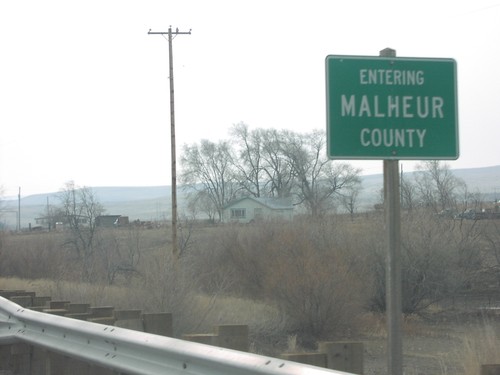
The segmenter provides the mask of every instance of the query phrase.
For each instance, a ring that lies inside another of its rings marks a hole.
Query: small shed
[[[273,220],[285,220],[290,221],[293,217],[293,206],[290,198],[266,198],[244,197],[229,202],[224,208],[223,215],[223,221],[227,223],[231,222],[248,223],[256,221]]]

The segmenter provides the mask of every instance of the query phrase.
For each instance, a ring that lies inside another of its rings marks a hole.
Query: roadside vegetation
[[[169,228],[149,229],[132,225],[119,228],[100,228],[94,225],[96,216],[102,213],[102,208],[90,189],[67,184],[63,190],[57,217],[71,217],[65,230],[20,234],[0,232],[0,289],[25,289],[71,301],[138,309],[148,312],[168,311],[174,314],[174,334],[209,332],[214,324],[231,323],[249,324],[253,351],[277,356],[291,344],[306,351],[314,349],[318,341],[384,335],[385,287],[385,245],[384,214],[379,210],[360,212],[342,205],[346,202],[330,196],[296,216],[293,221],[257,222],[249,225],[215,224],[216,220],[200,222],[193,219],[182,221],[179,237],[180,257],[173,259]],[[468,368],[479,368],[473,361],[499,360],[481,349],[477,341],[487,340],[489,347],[499,347],[495,320],[486,322],[478,318],[489,314],[500,296],[500,229],[498,220],[469,220],[440,214],[449,210],[458,210],[485,205],[477,194],[468,193],[462,182],[455,178],[444,164],[429,161],[421,165],[421,170],[415,179],[402,181],[402,224],[403,310],[406,318],[405,328],[410,330],[414,321],[437,326],[444,322],[478,323],[487,330],[476,329],[473,335],[464,335],[457,346],[463,374],[472,374]]]

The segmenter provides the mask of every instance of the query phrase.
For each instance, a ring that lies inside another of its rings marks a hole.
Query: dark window
[[[237,208],[239,209],[231,209],[231,218],[234,219],[238,219],[245,218],[246,216],[246,209],[242,208]]]

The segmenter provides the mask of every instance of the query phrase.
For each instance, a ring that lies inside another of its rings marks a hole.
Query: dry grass
[[[477,375],[482,364],[500,363],[500,325],[494,320],[484,319],[481,323],[473,324],[436,325],[414,316],[404,320],[405,362],[405,375],[460,375]],[[286,335],[286,323],[277,309],[264,303],[241,298],[222,296],[209,296],[197,293],[189,302],[192,309],[185,318],[174,315],[174,325],[183,324],[183,330],[175,335],[180,337],[182,333],[209,333],[213,331],[213,326],[220,324],[248,324],[250,328],[252,351],[263,354],[278,356],[281,352],[304,352],[296,335]],[[144,308],[144,290],[115,286],[107,286],[46,280],[27,280],[16,278],[0,278],[0,289],[34,291],[39,295],[50,295],[54,299],[69,300],[73,302],[89,303],[94,306],[113,306],[117,309],[135,308]],[[381,314],[366,313],[355,319],[359,330],[352,339],[358,339],[376,342],[385,347],[386,331],[385,316]],[[379,359],[384,367],[384,353],[379,353]],[[432,361],[432,373],[425,369]]]
[[[254,337],[259,333],[266,332],[270,335],[276,334],[284,328],[282,318],[275,308],[264,303],[240,298],[213,295],[197,294],[186,296],[186,302],[190,307],[188,311],[178,312],[174,316],[174,324],[182,324],[183,330],[178,334],[179,338],[183,333],[208,333],[213,331],[213,326],[221,324],[248,324]],[[54,300],[65,300],[75,303],[88,303],[92,306],[112,306],[116,309],[140,309],[150,312],[159,312],[147,304],[150,299],[147,295],[148,291],[137,287],[111,286],[95,284],[56,281],[39,279],[35,280],[29,280],[17,278],[0,278],[0,290],[23,290],[35,292],[39,296],[49,296]],[[167,308],[166,312],[174,312]]]
[[[328,332],[324,339],[347,339],[372,341],[384,348],[371,351],[373,359],[385,361],[386,322],[383,314],[362,311],[373,290],[373,254],[382,247],[381,221],[356,219],[328,218],[320,222],[277,225],[229,226],[198,228],[181,260],[183,273],[180,277],[174,272],[168,255],[170,251],[169,232],[163,229],[155,230],[111,231],[102,238],[102,254],[110,257],[109,250],[125,257],[110,260],[127,260],[128,250],[140,255],[136,274],[130,278],[119,276],[108,286],[105,275],[90,283],[82,282],[73,272],[82,267],[60,246],[62,234],[46,234],[4,237],[0,255],[0,267],[3,275],[28,277],[33,272],[32,280],[17,278],[0,278],[0,289],[24,289],[57,299],[90,304],[94,306],[113,306],[117,309],[141,309],[146,312],[171,312],[174,317],[174,334],[178,337],[185,333],[209,333],[216,324],[249,324],[252,350],[261,354],[278,355],[285,351],[312,350],[317,336],[305,342],[304,336],[285,309],[278,310],[276,302],[281,298],[282,306],[294,308],[303,301],[310,302],[311,292],[325,289],[324,294],[318,294],[318,300],[325,312],[324,316],[338,322],[345,316],[345,323]],[[407,349],[413,363],[406,368],[406,374],[457,374],[476,375],[481,364],[500,362],[500,348],[495,321],[447,335],[448,325],[431,324],[416,315],[404,320],[404,339],[418,344]],[[432,361],[436,364],[431,372],[422,372],[419,364]],[[345,311],[342,315],[334,309],[344,302]],[[109,269],[101,267],[96,270],[103,273]],[[449,346],[441,350],[440,341]],[[308,314],[298,317],[306,322]],[[346,294],[334,294],[335,288]],[[360,300],[353,306],[353,296]],[[338,281],[331,287],[333,278]]]
[[[7,290],[23,290],[35,292],[38,296],[49,296],[54,300],[67,300],[76,303],[88,303],[94,306],[113,306],[117,309],[127,309],[136,308],[139,301],[133,298],[134,291],[129,288],[117,286],[111,286],[99,284],[92,284],[63,281],[58,281],[43,279],[30,280],[17,278],[0,278],[0,289]]]
[[[486,320],[482,324],[472,328],[462,336],[463,344],[458,354],[465,374],[479,374],[480,367],[484,364],[500,364],[500,349],[499,324],[492,321]]]

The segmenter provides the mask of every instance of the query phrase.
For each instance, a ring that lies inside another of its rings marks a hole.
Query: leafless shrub
[[[402,222],[402,242],[401,249],[403,301],[403,310],[405,314],[419,313],[425,310],[430,306],[468,287],[476,276],[477,271],[481,263],[480,249],[477,240],[478,232],[472,228],[460,227],[454,220],[443,219],[426,211],[420,211],[414,210],[411,214],[404,216]],[[379,247],[372,257],[376,288],[372,301],[372,309],[385,311],[385,271],[386,251],[385,247]]]
[[[285,331],[299,334],[302,340],[312,340],[332,334],[339,334],[349,323],[350,318],[360,310],[366,297],[363,286],[364,276],[359,275],[362,265],[357,261],[360,255],[348,246],[349,240],[347,235],[343,236],[344,245],[338,245],[339,241],[334,239],[338,232],[318,222],[304,221],[291,223],[265,223],[246,226],[234,225],[218,230],[210,241],[205,241],[207,253],[199,254],[200,258],[197,275],[203,279],[204,288],[220,284],[222,280],[227,280],[228,291],[232,294],[265,302],[277,307],[281,314]],[[330,234],[325,234],[324,229],[330,230]],[[204,274],[202,264],[206,266]]]
[[[42,233],[34,235],[9,235],[5,236],[4,250],[1,255],[0,271],[3,276],[13,276],[30,279],[45,278],[59,278],[64,267],[65,253],[57,246],[58,237],[49,233]]]
[[[341,330],[349,326],[349,320],[360,312],[364,295],[360,277],[353,263],[349,262],[348,255],[335,244],[327,244],[314,238],[314,232],[308,224],[296,224],[292,229],[281,234],[273,243],[273,247],[268,250],[270,254],[269,266],[265,281],[265,289],[268,300],[276,303],[284,314],[290,319],[295,331],[305,338],[316,339],[341,334]]]

